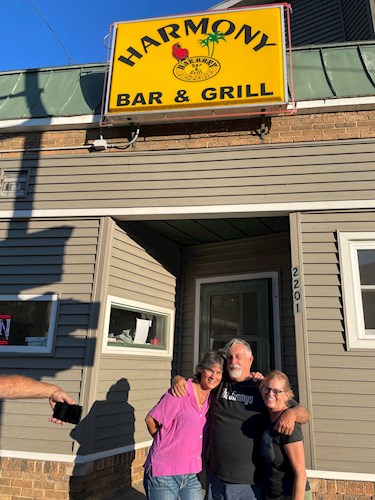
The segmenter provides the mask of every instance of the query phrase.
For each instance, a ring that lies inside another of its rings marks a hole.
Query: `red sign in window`
[[[0,345],[7,345],[9,342],[9,338],[11,323],[12,316],[7,314],[0,314]]]

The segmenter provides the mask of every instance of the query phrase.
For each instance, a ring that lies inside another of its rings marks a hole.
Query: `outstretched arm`
[[[43,382],[27,377],[19,375],[4,375],[0,377],[0,399],[13,399],[36,398],[44,398],[49,399],[50,407],[54,409],[56,402],[65,402],[69,404],[74,404],[73,399],[61,388],[55,385]],[[50,422],[61,424],[60,420],[51,417]]]
[[[277,422],[275,426],[275,430],[281,434],[287,435],[291,435],[293,431],[296,422],[303,424],[307,423],[310,419],[310,414],[308,410],[304,407],[298,404],[296,407],[290,408],[283,413]]]
[[[27,377],[19,375],[4,375],[0,377],[0,399],[12,399],[35,398],[48,398],[55,402],[59,401],[63,402],[64,401],[70,404],[74,403],[69,396],[58,386],[43,382]]]

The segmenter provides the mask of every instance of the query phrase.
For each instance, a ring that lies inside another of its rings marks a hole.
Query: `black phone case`
[[[82,412],[82,408],[80,405],[76,405],[64,403],[57,402],[55,406],[53,414],[53,418],[55,418],[68,423],[77,424],[79,423],[81,418]]]

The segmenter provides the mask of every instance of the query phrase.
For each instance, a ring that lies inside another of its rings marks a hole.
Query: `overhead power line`
[[[53,29],[38,9],[31,0],[27,0],[35,11],[40,17],[54,36],[61,47],[68,61],[69,65],[73,63],[63,44],[60,40],[56,34]]]

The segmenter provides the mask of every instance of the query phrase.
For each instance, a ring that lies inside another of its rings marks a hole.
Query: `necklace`
[[[209,391],[205,391],[201,388],[200,383],[195,382],[191,385],[193,385],[194,392],[196,401],[198,406],[200,410],[202,409],[209,395]]]
[[[202,395],[201,390],[201,388],[199,384],[197,386],[198,391],[198,395],[199,405],[201,409],[204,405],[207,399],[207,396],[204,392]]]

